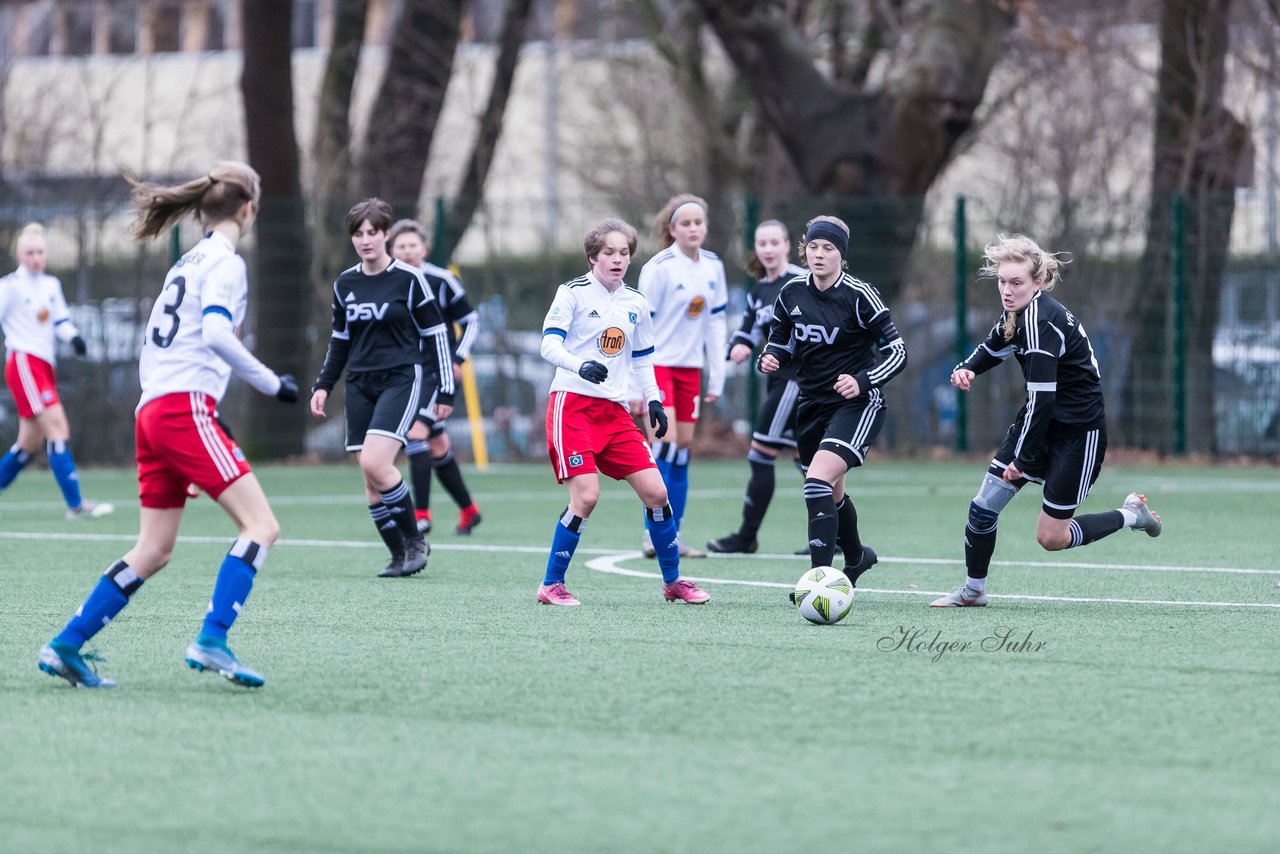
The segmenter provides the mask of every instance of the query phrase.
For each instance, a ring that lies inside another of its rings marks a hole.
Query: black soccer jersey
[[[469,358],[479,331],[478,314],[468,301],[466,292],[456,275],[451,270],[426,262],[422,271],[442,313],[446,326],[453,362],[460,364]],[[461,329],[455,331],[455,324]]]
[[[839,401],[844,399],[833,387],[839,375],[848,374],[856,377],[862,394],[882,386],[905,367],[907,357],[905,345],[890,317],[889,310],[874,287],[844,272],[828,290],[821,291],[813,284],[811,272],[788,280],[782,287],[775,302],[773,326],[763,354],[772,354],[783,366],[794,361],[798,369],[797,377],[803,400]]]
[[[426,350],[426,364],[438,370],[439,384],[438,402],[451,404],[454,387],[447,333],[438,305],[422,274],[398,261],[393,261],[386,270],[374,275],[365,275],[358,265],[342,273],[334,283],[332,333],[328,352],[315,388],[331,390],[345,366],[348,375],[388,370],[421,364]]]
[[[774,315],[774,306],[779,292],[783,284],[798,275],[804,275],[805,269],[791,263],[786,267],[779,276],[773,279],[759,279],[747,296],[746,305],[739,328],[732,336],[727,348],[731,349],[738,344],[744,344],[754,349],[767,341]],[[789,364],[770,376],[770,386],[776,379],[787,380],[795,378],[796,364]]]
[[[1021,365],[1027,385],[1027,399],[1014,422],[1021,432],[1014,450],[1019,467],[1039,458],[1051,419],[1066,424],[1088,425],[1103,422],[1105,413],[1098,365],[1085,329],[1068,309],[1048,293],[1040,290],[1030,301],[1018,318],[1012,340],[1005,340],[1002,328],[1008,314],[1003,314],[984,341],[959,366],[981,374],[1013,355]]]

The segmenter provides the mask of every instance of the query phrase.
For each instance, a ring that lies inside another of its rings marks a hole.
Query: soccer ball
[[[853,603],[854,593],[853,585],[844,573],[830,566],[812,568],[801,576],[795,587],[793,599],[801,616],[810,622],[821,625],[832,625],[843,619],[850,611]]]

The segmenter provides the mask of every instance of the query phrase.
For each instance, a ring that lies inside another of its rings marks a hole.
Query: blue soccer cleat
[[[77,649],[51,641],[41,649],[38,658],[38,668],[51,676],[63,678],[73,686],[91,688],[110,688],[115,686],[115,681],[99,676],[94,669],[93,663],[104,660],[93,653],[83,654]]]
[[[198,671],[211,671],[219,673],[233,683],[246,687],[262,687],[265,683],[263,676],[243,665],[228,648],[225,640],[210,638],[202,636],[192,641],[187,648],[185,660],[188,667]]]

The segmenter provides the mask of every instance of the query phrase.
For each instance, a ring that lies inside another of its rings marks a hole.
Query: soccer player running
[[[47,247],[42,226],[33,222],[22,229],[16,244],[19,266],[14,272],[0,279],[0,325],[6,344],[5,381],[14,399],[19,417],[18,439],[0,459],[0,491],[8,487],[37,452],[43,440],[51,469],[66,502],[68,519],[97,518],[113,512],[113,505],[83,499],[70,446],[69,422],[57,391],[55,372],[55,340],[69,342],[78,356],[85,355],[87,347],[76,326],[71,321],[59,279],[46,274]]]
[[[391,556],[379,577],[407,577],[426,567],[430,547],[415,524],[412,498],[394,462],[418,414],[423,390],[423,358],[435,373],[434,418],[441,421],[451,415],[454,385],[447,331],[430,285],[419,270],[392,258],[388,252],[388,232],[393,220],[391,207],[381,199],[369,198],[350,208],[344,222],[361,263],[343,272],[333,284],[332,331],[328,349],[310,401],[311,413],[323,419],[328,395],[346,369],[346,451],[356,453],[363,477],[368,511]]]
[[[654,366],[662,404],[674,426],[674,443],[653,436],[653,454],[670,496],[678,531],[685,511],[689,481],[690,448],[702,402],[712,403],[722,395],[725,379],[725,361],[727,286],[724,266],[718,255],[703,248],[707,230],[707,206],[704,200],[688,193],[671,198],[654,220],[654,234],[661,248],[640,270],[639,289],[651,306],[655,339]],[[703,558],[705,553],[678,542],[681,557]],[[647,558],[657,555],[647,528],[642,548]],[[707,392],[701,396],[703,362],[708,365]]]
[[[425,534],[431,531],[430,500],[431,477],[433,469],[459,508],[459,519],[454,531],[456,535],[469,535],[482,519],[465,484],[447,432],[448,420],[434,418],[434,400],[425,400],[407,437],[406,453],[410,466],[416,526]],[[461,366],[469,357],[479,332],[478,315],[468,302],[464,288],[458,278],[449,270],[427,262],[427,232],[420,222],[403,218],[392,225],[389,236],[391,254],[400,261],[422,272],[432,290],[445,322],[452,356],[452,371],[456,388],[461,379]],[[455,333],[455,323],[461,330]]]
[[[586,523],[600,498],[599,473],[628,482],[645,506],[646,527],[658,556],[665,600],[703,604],[710,595],[680,575],[676,524],[666,485],[658,471],[645,438],[627,408],[629,380],[634,371],[645,398],[650,426],[659,440],[668,433],[669,420],[661,402],[650,358],[654,349],[654,329],[646,297],[623,283],[638,239],[635,230],[620,219],[607,219],[586,233],[583,245],[590,272],[560,286],[544,320],[541,356],[558,368],[551,383],[546,422],[548,450],[557,481],[568,485],[569,503],[556,524],[543,582],[539,587],[536,600],[547,605],[574,606],[581,604],[565,587],[565,575]]]
[[[757,534],[775,491],[775,462],[781,451],[786,448],[796,455],[795,414],[799,393],[795,363],[769,375],[765,398],[758,414],[747,457],[751,471],[743,504],[741,525],[737,531],[707,543],[708,550],[717,553],[754,553],[757,549]],[[789,231],[782,222],[772,219],[761,222],[755,229],[753,254],[747,259],[746,268],[758,280],[748,296],[740,327],[730,339],[728,359],[739,365],[751,356],[753,350],[767,340],[773,319],[774,306],[781,287],[791,279],[805,274],[805,270],[789,261],[791,246]]]
[[[1042,509],[1037,527],[1037,541],[1045,550],[1054,551],[1086,545],[1127,527],[1158,537],[1162,529],[1161,519],[1147,507],[1145,495],[1131,492],[1118,510],[1074,517],[1100,473],[1107,445],[1104,405],[1099,369],[1089,340],[1080,319],[1049,293],[1060,279],[1060,268],[1064,262],[1024,235],[1001,235],[984,250],[985,263],[979,275],[995,278],[1003,312],[987,337],[951,374],[951,384],[968,392],[976,375],[984,373],[1013,355],[1022,367],[1028,396],[991,462],[976,496],[971,502],[964,536],[967,579],[956,591],[932,602],[932,607],[987,606],[986,582],[994,549],[999,514],[1029,480],[1043,486]]]
[[[193,670],[217,672],[238,685],[262,687],[263,676],[242,664],[227,646],[227,633],[239,615],[280,529],[278,523],[241,449],[224,431],[215,413],[233,371],[260,392],[289,404],[298,401],[298,388],[291,375],[277,375],[248,352],[238,337],[248,303],[246,267],[235,246],[254,224],[260,193],[259,175],[246,163],[222,161],[206,174],[176,186],[157,186],[127,174],[137,215],[132,231],[138,239],[153,238],[193,211],[207,230],[206,236],[173,265],[153,306],[144,336],[139,365],[142,394],[136,413],[136,454],[140,503],[140,527],[136,545],[111,565],[62,631],[40,650],[38,664],[42,671],[84,687],[111,687],[115,683],[95,673],[95,655],[81,655],[81,647],[126,606],[144,582],[165,567],[172,555],[190,483],[218,502],[238,529],[238,536],[222,561],[201,631],[186,649],[185,661]]]
[[[874,551],[861,543],[855,506],[845,490],[846,471],[864,464],[868,450],[883,427],[885,415],[884,385],[904,369],[907,359],[906,347],[877,288],[843,271],[850,233],[846,224],[834,216],[819,216],[808,222],[800,252],[801,260],[809,269],[808,275],[790,280],[780,290],[774,310],[774,325],[758,364],[760,371],[771,375],[794,361],[800,387],[796,431],[797,446],[806,475],[803,490],[807,508],[811,566],[831,566],[837,543],[845,556],[844,572],[853,583],[878,560]]]

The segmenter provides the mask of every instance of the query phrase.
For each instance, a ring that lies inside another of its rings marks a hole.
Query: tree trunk
[[[1212,345],[1218,319],[1221,278],[1228,252],[1236,178],[1247,144],[1247,131],[1222,103],[1228,38],[1229,0],[1164,0],[1161,27],[1161,67],[1159,71],[1151,201],[1146,244],[1130,316],[1133,335],[1120,415],[1125,443],[1166,452],[1177,450],[1175,428],[1179,415],[1174,394],[1175,367],[1181,357],[1187,366],[1184,405],[1181,412],[1187,451],[1211,452],[1216,449],[1212,380]],[[1174,353],[1174,197],[1183,199],[1182,252],[1186,299],[1183,308],[1185,339],[1183,353]]]
[[[499,38],[500,49],[497,57],[494,77],[489,96],[461,185],[445,221],[442,238],[432,249],[432,260],[438,264],[447,264],[473,218],[482,198],[485,182],[502,132],[503,120],[532,7],[532,0],[509,0]]]
[[[460,32],[463,0],[404,0],[404,7],[394,31],[387,68],[370,117],[358,191],[363,196],[377,196],[393,203],[400,215],[415,214],[428,160],[429,150],[447,91]]]
[[[250,289],[250,321],[255,332],[253,348],[258,357],[278,373],[292,373],[304,387],[314,366],[308,363],[307,337],[312,299],[308,273],[308,241],[301,188],[299,155],[293,123],[294,110],[291,59],[292,0],[268,3],[245,0],[242,4],[244,66],[241,79],[249,160],[262,177],[262,197],[256,229],[256,267]],[[301,403],[287,406],[253,393],[249,408],[249,427],[244,444],[259,458],[274,458],[301,453],[307,417],[306,407]]]
[[[901,72],[882,91],[870,93],[824,76],[815,61],[813,48],[778,0],[697,0],[782,144],[808,192],[830,198],[830,210],[851,225],[848,265],[854,273],[875,283],[889,300],[897,294],[923,209],[923,197],[950,158],[957,140],[969,128],[999,54],[1001,39],[1014,19],[1010,4],[993,0],[942,0],[931,5]]]

